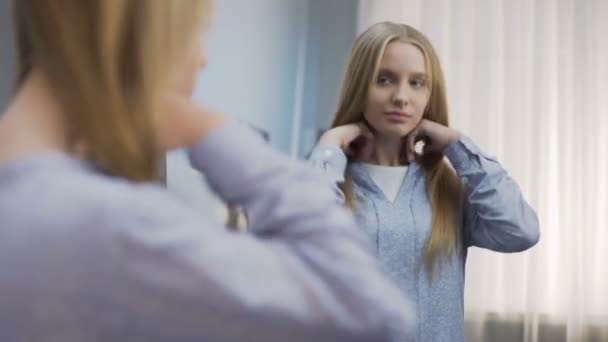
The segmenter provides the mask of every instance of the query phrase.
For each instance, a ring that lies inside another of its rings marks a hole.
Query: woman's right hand
[[[339,146],[344,152],[348,156],[358,159],[368,159],[374,151],[374,135],[363,121],[358,123],[348,124],[332,128],[325,132],[320,139],[320,142]]]
[[[219,112],[198,104],[193,101],[190,97],[179,94],[174,94],[167,100],[165,110],[159,117],[156,124],[158,144],[161,151],[165,151],[183,147],[188,147],[193,145],[206,136],[214,130],[232,121],[223,114]]]

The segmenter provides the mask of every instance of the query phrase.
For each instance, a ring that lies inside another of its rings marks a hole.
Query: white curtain
[[[446,74],[452,125],[471,137],[488,153],[496,155],[520,186],[540,217],[542,235],[540,244],[526,253],[508,255],[472,248],[467,262],[465,300],[468,341],[608,341],[608,19],[608,0],[359,0],[359,32],[377,21],[390,20],[413,25],[428,36],[438,51]]]

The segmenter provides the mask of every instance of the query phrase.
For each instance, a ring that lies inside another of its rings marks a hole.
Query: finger
[[[352,157],[359,158],[360,153],[366,142],[365,138],[359,135],[359,136],[351,141],[347,148],[347,154]]]
[[[358,151],[359,150],[358,145],[356,141],[352,141],[344,150],[345,154],[350,157],[357,157]]]
[[[340,140],[341,140],[343,144],[347,146],[356,141],[359,136],[361,136],[361,129],[359,125],[357,124],[350,124],[338,128],[336,133],[340,136]]]
[[[349,124],[351,125],[338,126],[330,129],[323,134],[320,138],[320,140],[326,143],[339,145],[345,152],[349,149],[350,145],[360,134],[360,129],[355,124]]]
[[[422,143],[422,153],[426,154],[433,151],[435,149],[431,138],[427,136],[426,136],[421,139]]]
[[[415,158],[415,144],[416,138],[418,134],[418,129],[416,129],[410,133],[407,137],[407,144],[406,142],[407,150],[407,156],[408,162],[412,162]]]
[[[434,150],[432,146],[430,145],[432,144],[425,144],[423,148],[422,147],[422,152],[425,154],[429,154],[434,152]]]
[[[366,138],[373,138],[373,134],[365,122],[360,122],[357,124],[359,128],[359,135],[363,136]]]

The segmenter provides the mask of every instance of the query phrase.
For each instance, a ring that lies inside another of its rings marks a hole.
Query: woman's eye
[[[378,79],[378,84],[383,85],[388,85],[392,83],[392,79],[390,77],[384,76],[380,76]]]
[[[410,83],[411,86],[415,88],[421,88],[426,86],[426,82],[425,81],[420,79],[415,79],[417,80],[412,80]]]

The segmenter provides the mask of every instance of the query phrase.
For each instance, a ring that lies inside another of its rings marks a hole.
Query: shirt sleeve
[[[319,143],[313,150],[309,159],[309,163],[315,168],[323,172],[329,181],[338,203],[343,205],[345,201],[345,195],[339,187],[339,185],[344,183],[344,175],[347,164],[347,157],[338,145]]]
[[[466,245],[479,247],[501,252],[516,252],[523,251],[533,246],[538,242],[540,234],[538,218],[533,208],[526,202],[517,184],[495,158],[486,155],[475,145],[471,139],[464,137],[449,145],[444,153],[463,182],[465,191],[463,207],[464,231]]]

